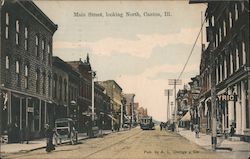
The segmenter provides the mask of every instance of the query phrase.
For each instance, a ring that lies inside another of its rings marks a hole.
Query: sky
[[[167,98],[164,94],[164,89],[173,89],[173,86],[168,84],[168,79],[174,79],[178,78],[188,57],[200,29],[201,25],[201,10],[204,14],[207,5],[201,4],[188,4],[188,1],[81,1],[35,1],[35,3],[54,23],[58,25],[58,29],[55,33],[53,39],[53,55],[57,56],[66,61],[85,59],[88,52],[89,53],[92,69],[96,71],[98,81],[114,79],[122,88],[124,93],[134,93],[136,102],[141,106],[148,109],[148,113],[155,119],[161,121],[166,121],[167,107]],[[189,62],[181,78],[183,84],[177,87],[177,91],[190,81],[190,79],[199,73],[199,67],[201,51],[201,40],[198,41]],[[171,96],[170,102],[175,100]]]

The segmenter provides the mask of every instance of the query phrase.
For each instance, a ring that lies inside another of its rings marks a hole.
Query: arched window
[[[65,78],[64,83],[64,100],[66,103],[67,99],[67,82]]]
[[[46,92],[46,76],[45,72],[43,72],[42,77],[42,91],[44,95]]]

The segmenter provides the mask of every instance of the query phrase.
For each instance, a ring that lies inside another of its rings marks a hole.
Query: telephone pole
[[[177,122],[177,109],[176,94],[176,85],[181,85],[182,81],[179,79],[169,79],[169,85],[174,85],[174,102],[175,100],[174,104],[175,102],[174,109],[174,120],[175,130],[177,133],[177,125],[178,127]]]
[[[167,96],[167,106],[166,113],[167,117],[166,118],[166,123],[169,119],[169,117],[171,114],[170,115],[171,112],[170,111],[169,98],[171,95],[172,97],[173,91],[172,89],[165,89],[164,94],[165,92],[165,96]]]
[[[211,138],[212,150],[214,151],[216,150],[217,140],[217,134],[216,129],[217,125],[216,116],[216,83],[215,60],[214,50],[215,48],[213,32],[214,34],[214,26],[211,25],[213,24],[210,24],[207,30],[208,34],[208,39],[210,43],[209,44],[209,49],[208,47],[210,54],[210,68],[209,72],[211,77],[211,114],[212,122],[211,120],[212,128]]]

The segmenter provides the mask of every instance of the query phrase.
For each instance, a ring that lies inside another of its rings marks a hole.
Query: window
[[[45,73],[43,73],[42,84],[42,91],[44,95],[46,92],[46,86],[45,85],[46,81],[46,77]]]
[[[59,81],[59,98],[61,101],[62,97],[62,78],[60,76]]]
[[[28,65],[25,65],[25,72],[24,76],[25,76],[24,84],[25,88],[28,88],[28,82],[29,70]]]
[[[238,18],[238,7],[236,2],[234,7],[235,9],[235,20],[239,19]]]
[[[214,16],[212,16],[211,21],[212,26],[214,26]]]
[[[236,46],[235,54],[236,58],[236,70],[240,69],[239,68],[239,55],[238,46]]]
[[[55,73],[53,81],[53,92],[54,90],[53,97],[56,98],[57,98],[57,77]]]
[[[19,74],[20,72],[20,70],[19,61],[16,61],[16,73]]]
[[[67,99],[67,82],[68,81],[64,80],[64,100],[66,103]]]
[[[233,72],[233,53],[231,51],[230,56],[230,74],[234,73]]]
[[[49,43],[47,48],[48,50],[48,63],[50,66],[51,62],[51,45]]]
[[[6,56],[6,63],[5,61],[6,65],[6,69],[9,69],[9,56]]]
[[[225,38],[226,35],[226,21],[224,19],[223,24],[223,32]]]
[[[16,45],[20,44],[19,43],[19,31],[20,29],[19,22],[20,21],[16,20]]]
[[[222,76],[224,76],[223,73],[223,66],[221,62],[220,64],[220,70],[219,81],[222,81],[224,77]]]
[[[219,29],[219,42],[223,41],[222,40],[222,31],[220,27]]]
[[[51,94],[51,76],[49,74],[48,79],[48,95],[50,98]]]
[[[37,34],[35,37],[35,46],[36,44],[35,50],[36,56],[39,57],[39,40]]]
[[[39,93],[40,89],[40,71],[38,70],[37,69],[35,77],[36,83],[36,92]]]
[[[246,51],[245,48],[246,50],[245,46],[245,42],[242,42],[242,57],[243,65],[246,64]]]
[[[20,64],[18,60],[16,62],[16,73],[17,85],[20,86],[21,85],[20,74]]]
[[[229,25],[231,29],[232,27],[232,14],[233,13],[229,12]]]
[[[28,29],[29,28],[25,27],[25,38],[24,45],[26,52],[28,49]]]
[[[228,78],[227,77],[227,61],[225,56],[224,63],[224,79]]]
[[[46,41],[42,40],[42,57],[41,57],[43,61],[45,58],[45,42]]]
[[[8,39],[9,37],[9,15],[7,12],[5,15],[5,25],[6,23],[5,30],[5,38]]]

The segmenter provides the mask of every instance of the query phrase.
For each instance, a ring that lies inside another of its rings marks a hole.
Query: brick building
[[[16,124],[21,132],[23,131],[25,127],[29,127],[31,132],[30,135],[33,137],[38,137],[42,131],[45,123],[50,122],[49,113],[50,104],[52,100],[52,82],[52,62],[53,34],[57,29],[57,25],[52,22],[32,1],[5,1],[4,5],[1,8],[1,33],[0,72],[1,73],[0,80],[0,88],[1,94],[0,99],[1,111],[1,124],[3,133],[7,133],[7,129]],[[11,135],[9,139],[11,140]]]
[[[105,93],[105,88],[96,82],[95,83],[95,98],[94,96],[95,102],[95,112],[97,115],[97,124],[99,128],[104,129],[111,129],[112,125],[110,124],[112,123],[111,121],[112,119],[110,118],[111,112],[111,108],[110,97],[106,94]]]
[[[91,116],[89,115],[91,112],[91,108],[92,102],[91,104],[92,96],[92,91],[91,93],[92,87],[92,76],[91,71],[92,71],[89,59],[89,58],[88,54],[87,57],[85,61],[82,61],[81,59],[78,61],[71,61],[67,62],[72,68],[80,74],[78,91],[77,94],[78,94],[76,104],[78,107],[78,118],[77,116],[79,127],[79,131],[81,132],[86,131],[86,126],[87,128],[86,122],[91,120]]]
[[[71,68],[68,64],[58,57],[54,56],[52,62],[53,60],[53,68],[52,66],[53,74],[52,95],[54,110],[54,116],[53,116],[55,119],[60,118],[64,118],[68,116],[69,114],[69,99],[68,101],[69,95],[68,96],[69,89],[69,85],[68,87],[69,81],[69,76],[68,72],[72,71],[71,70]]]
[[[227,96],[229,95],[234,97],[234,100],[230,100],[226,99],[222,100],[217,100],[216,107],[217,131],[223,132],[230,129],[230,125],[234,125],[236,130],[236,134],[245,138],[250,135],[250,108],[249,104],[250,98],[249,94],[250,82],[250,71],[249,34],[249,1],[227,1],[223,2],[207,1],[203,1],[209,4],[208,5],[206,12],[208,47],[203,49],[200,67],[201,82],[202,86],[201,91],[201,104],[204,108],[205,112],[203,112],[208,122],[204,123],[208,130],[211,130],[211,75],[209,70],[211,61],[210,60],[211,55],[214,54],[215,59],[215,74],[214,74],[216,86],[216,91],[217,97],[222,95]],[[202,2],[195,0],[191,0],[190,3],[197,3]]]
[[[122,95],[122,88],[115,82],[117,81],[112,80],[109,80],[105,81],[99,81],[98,83],[105,88],[106,92],[106,94],[110,97],[111,103],[111,109],[112,113],[110,117],[111,119],[112,117],[112,129],[118,129],[120,127],[121,123],[121,109],[123,96]]]

